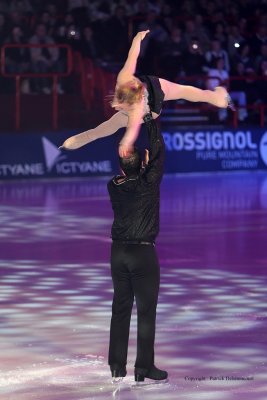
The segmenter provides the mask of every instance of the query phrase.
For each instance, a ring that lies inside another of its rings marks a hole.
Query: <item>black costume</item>
[[[150,147],[150,156],[148,164],[137,176],[125,177],[115,177],[108,184],[108,189],[114,213],[114,221],[112,229],[111,271],[114,289],[111,324],[110,330],[109,365],[113,367],[124,368],[127,362],[128,343],[131,314],[134,296],[136,300],[138,320],[137,345],[137,355],[135,367],[148,369],[154,365],[154,351],[155,323],[160,277],[159,265],[154,245],[159,229],[159,199],[160,193],[159,189],[163,171],[164,152],[165,148],[163,139],[155,122],[149,113],[143,118],[148,132]]]
[[[164,92],[162,91],[160,83],[159,78],[158,78],[154,76],[144,75],[142,76],[138,76],[141,82],[145,83],[148,91],[148,103],[151,112],[156,112],[154,113],[160,114],[162,109],[162,105],[164,100]]]

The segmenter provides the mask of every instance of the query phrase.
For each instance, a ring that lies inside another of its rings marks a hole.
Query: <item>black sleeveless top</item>
[[[140,80],[140,81],[145,83],[147,87],[148,95],[148,103],[151,112],[155,112],[156,114],[160,114],[162,109],[162,106],[164,98],[164,92],[162,91],[160,83],[158,78],[154,76],[147,75],[143,75],[141,76],[137,76]]]

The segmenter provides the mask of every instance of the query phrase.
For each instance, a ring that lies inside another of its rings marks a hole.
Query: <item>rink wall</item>
[[[77,132],[59,133],[48,132],[48,133],[20,134],[0,134],[0,180],[59,177],[80,177],[113,175],[119,173],[117,153],[117,146],[123,132],[94,142],[78,150],[72,151],[62,151],[58,149],[65,139]],[[267,169],[267,130],[263,129],[250,128],[217,130],[208,130],[169,128],[161,127],[166,147],[165,173],[248,170]],[[141,148],[147,147],[146,135],[143,129],[140,135],[139,144]]]

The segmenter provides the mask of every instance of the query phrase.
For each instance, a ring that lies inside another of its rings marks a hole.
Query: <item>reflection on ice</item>
[[[156,345],[156,365],[169,371],[169,382],[156,384],[146,380],[143,386],[134,383],[134,371],[137,320],[135,306],[132,319],[127,369],[128,374],[119,385],[112,384],[107,359],[112,292],[112,285],[109,265],[111,210],[106,189],[106,179],[62,181],[20,182],[0,185],[0,300],[1,304],[0,321],[1,338],[0,345],[0,400],[198,400],[266,400],[266,386],[267,368],[266,363],[267,281],[266,276],[267,254],[266,239],[267,235],[266,192],[266,176],[260,173],[166,176],[162,185],[161,218],[161,232],[157,244],[161,268],[161,284],[157,318]],[[229,381],[209,378],[229,375],[239,378],[253,376],[251,381]],[[205,376],[203,381],[196,379]]]

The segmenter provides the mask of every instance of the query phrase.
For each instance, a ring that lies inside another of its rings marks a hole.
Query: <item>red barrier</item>
[[[16,130],[19,130],[21,125],[21,110],[20,87],[20,82],[21,78],[40,78],[45,77],[53,79],[53,85],[52,94],[53,98],[52,105],[52,125],[55,130],[58,128],[58,94],[57,90],[58,82],[58,78],[68,76],[72,71],[73,67],[73,63],[72,50],[70,46],[65,44],[22,44],[18,45],[14,44],[5,44],[1,50],[1,72],[4,77],[11,77],[15,78],[16,82],[15,107],[15,126]],[[62,49],[62,48],[67,50],[67,71],[65,72],[34,73],[30,72],[16,73],[10,73],[5,71],[6,63],[6,48],[55,48]]]

